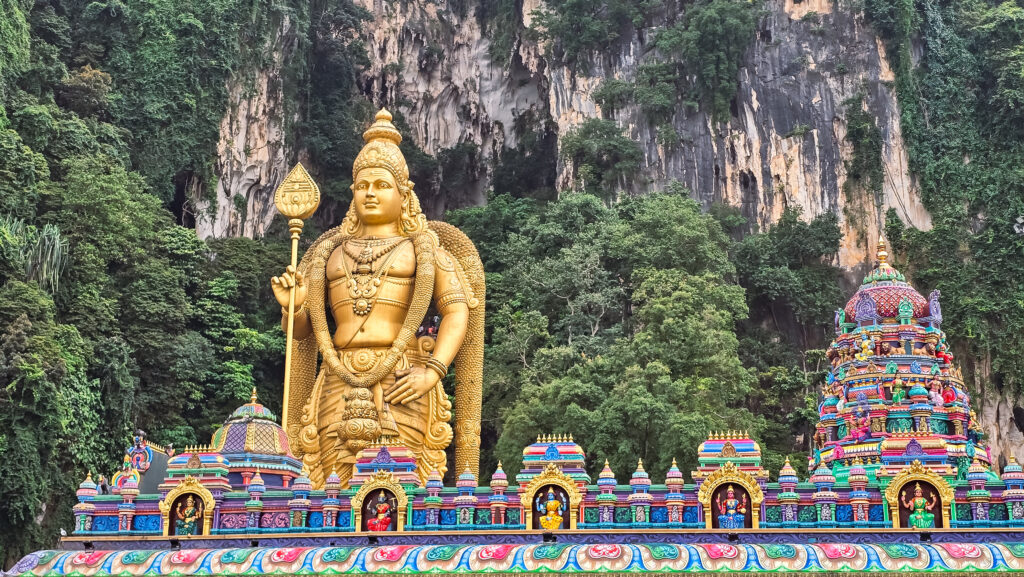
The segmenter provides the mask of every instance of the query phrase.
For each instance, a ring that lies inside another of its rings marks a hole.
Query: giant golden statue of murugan
[[[287,327],[289,291],[295,288],[294,334],[287,413],[292,416],[286,427],[293,452],[304,461],[314,486],[321,487],[327,475],[335,470],[346,484],[360,451],[376,441],[405,445],[416,455],[420,477],[424,482],[432,470],[447,471],[445,451],[452,441],[451,404],[441,382],[455,361],[456,468],[478,474],[482,378],[484,272],[473,243],[457,228],[442,222],[428,222],[414,192],[406,161],[398,146],[402,139],[387,111],[382,109],[363,136],[366,143],[353,164],[352,203],[341,225],[326,232],[311,245],[298,265],[271,280],[275,296],[283,308],[283,325]],[[432,303],[441,322],[424,322]],[[328,321],[328,309],[336,327],[332,336]]]

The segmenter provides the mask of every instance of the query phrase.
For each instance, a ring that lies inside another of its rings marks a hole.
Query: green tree
[[[636,142],[623,135],[616,123],[612,120],[602,119],[588,119],[561,138],[561,157],[572,164],[574,181],[583,190],[609,198],[613,197],[625,179],[635,174],[639,169],[643,156]]]

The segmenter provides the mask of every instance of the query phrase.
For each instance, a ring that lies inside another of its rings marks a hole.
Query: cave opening
[[[183,171],[176,175],[173,180],[174,188],[174,195],[168,207],[174,216],[176,222],[180,225],[189,228],[195,229],[195,216],[191,200],[188,193],[189,189],[198,189],[202,183],[194,183],[194,174],[190,171]]]

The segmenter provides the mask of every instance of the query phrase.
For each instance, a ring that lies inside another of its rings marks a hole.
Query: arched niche
[[[360,532],[373,531],[400,531],[404,529],[408,498],[403,488],[389,471],[381,470],[361,485],[351,501],[351,506],[355,530]],[[380,528],[384,520],[383,516],[390,516],[386,528]]]
[[[549,463],[545,470],[533,478],[520,495],[520,500],[525,516],[524,523],[526,528],[531,529],[541,526],[538,518],[545,513],[538,513],[535,507],[535,503],[547,499],[547,492],[550,488],[563,496],[567,501],[559,528],[576,529],[577,525],[579,507],[583,496],[573,479],[559,470],[553,463]]]
[[[746,513],[743,520],[743,528],[759,529],[759,521],[760,507],[764,498],[763,492],[753,476],[737,468],[730,460],[706,477],[698,491],[698,500],[703,508],[706,529],[726,529],[739,527],[720,527],[719,499],[724,504],[727,498],[727,494],[730,484],[733,489],[735,498],[741,499],[744,494],[747,498]]]
[[[920,461],[915,460],[911,465],[898,473],[892,480],[885,491],[885,498],[890,510],[890,516],[894,528],[950,528],[953,508],[954,491],[943,477],[922,465]],[[924,503],[916,502],[918,488]]]
[[[162,514],[163,536],[184,536],[209,535],[212,527],[212,519],[216,504],[212,493],[195,478],[187,475],[178,485],[171,489],[158,505]],[[193,499],[191,507],[195,511],[189,511],[189,498]]]

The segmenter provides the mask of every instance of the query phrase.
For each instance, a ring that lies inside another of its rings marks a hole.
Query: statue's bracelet
[[[301,304],[298,308],[294,309],[294,314],[297,315],[305,310],[305,303]],[[288,311],[287,307],[282,307],[282,315],[287,315]]]
[[[431,358],[426,361],[426,366],[434,371],[438,374],[440,379],[444,379],[447,374],[447,367],[440,361],[434,358]]]

